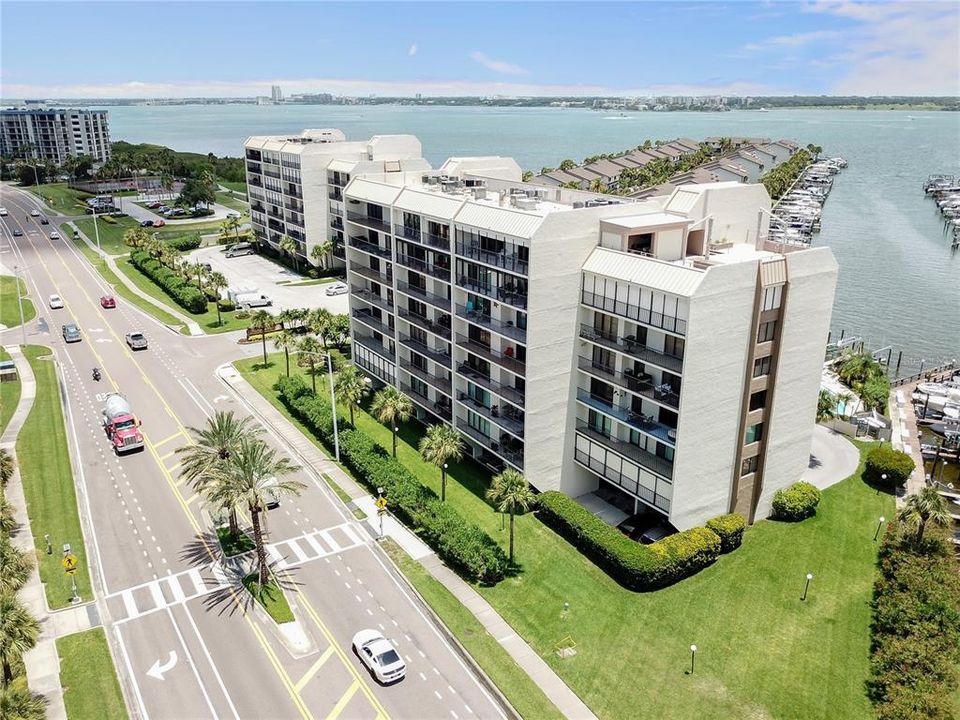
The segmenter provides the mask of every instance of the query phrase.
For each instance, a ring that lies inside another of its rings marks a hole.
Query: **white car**
[[[364,629],[355,634],[352,642],[353,648],[362,662],[378,681],[384,684],[396,682],[404,678],[406,669],[405,663],[394,647],[380,632],[370,629]]]
[[[55,294],[51,294],[49,297],[49,307],[52,309],[60,309],[64,308],[64,303],[61,297]]]
[[[51,240],[57,240],[61,239],[61,238],[60,234],[56,231],[51,231],[49,236]]]
[[[326,295],[331,296],[346,294],[349,290],[349,286],[343,282],[336,282],[329,285],[328,286],[325,291]]]
[[[6,208],[4,207],[0,207],[0,217],[4,217],[8,216],[8,212]]]
[[[32,209],[34,210],[31,210],[30,215],[33,217],[39,217],[40,215],[40,211],[36,209]]]
[[[242,215],[238,212],[234,211],[231,211],[226,213],[226,217],[231,218],[235,218],[239,219]]]

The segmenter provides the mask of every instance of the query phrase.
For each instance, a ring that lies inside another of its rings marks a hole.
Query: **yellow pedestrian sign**
[[[76,556],[72,554],[68,554],[63,557],[62,564],[65,570],[68,575],[73,575],[77,573],[78,560]]]
[[[385,510],[387,506],[387,500],[383,497],[379,497],[376,502],[377,508],[381,510]]]

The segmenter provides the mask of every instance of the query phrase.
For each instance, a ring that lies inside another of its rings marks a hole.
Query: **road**
[[[258,352],[258,347],[236,345],[236,335],[185,337],[171,332],[121,300],[116,309],[104,310],[97,300],[106,287],[69,240],[49,240],[49,231],[66,219],[51,215],[51,226],[41,226],[27,215],[33,198],[4,186],[0,201],[11,213],[4,221],[0,263],[21,268],[39,314],[28,326],[27,342],[52,346],[61,368],[66,389],[69,443],[79,468],[77,482],[97,600],[132,715],[144,718],[499,718],[506,713],[453,647],[359,523],[347,513],[312,468],[303,468],[299,477],[310,485],[300,498],[286,500],[268,515],[270,553],[289,577],[288,595],[298,608],[300,632],[287,635],[249,606],[245,592],[221,566],[203,503],[178,477],[176,448],[187,442],[189,426],[199,426],[219,408],[247,414],[243,404],[216,378],[215,369],[227,361]],[[353,633],[365,627],[382,628],[408,662],[408,677],[394,686],[382,687],[367,674],[349,646]],[[108,391],[123,391],[140,417],[146,442],[145,451],[117,458],[112,452],[99,424],[100,402]],[[150,339],[149,349],[135,354],[122,342],[124,333],[142,329]],[[59,326],[74,320],[84,333],[83,342],[65,345]],[[47,308],[46,297],[57,292],[67,305],[62,311]],[[5,344],[21,342],[19,327],[0,335]],[[94,365],[104,372],[100,383],[90,377]],[[25,236],[12,238],[12,228],[21,227]],[[269,432],[264,438],[287,451]]]

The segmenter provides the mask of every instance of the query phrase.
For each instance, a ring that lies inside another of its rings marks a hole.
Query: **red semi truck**
[[[105,433],[110,440],[116,455],[144,448],[144,440],[139,428],[140,422],[133,414],[129,403],[121,393],[109,393],[106,398],[102,412],[102,420]]]

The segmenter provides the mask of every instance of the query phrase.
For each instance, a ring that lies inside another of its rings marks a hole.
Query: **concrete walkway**
[[[63,690],[60,683],[60,665],[56,645],[57,638],[101,625],[95,604],[89,603],[54,612],[49,610],[39,573],[34,570],[19,596],[34,617],[38,619],[41,629],[36,646],[23,656],[28,685],[32,692],[42,694],[47,700],[46,717],[50,720],[66,720],[67,716],[63,700]],[[31,367],[18,346],[4,346],[15,362],[21,383],[21,395],[16,409],[0,440],[0,446],[15,456],[16,438],[31,410],[36,394],[36,382]],[[6,490],[6,497],[12,505],[19,524],[12,534],[12,544],[34,558],[35,551],[19,468],[16,468]]]
[[[922,380],[892,389],[889,404],[891,412],[892,430],[891,443],[895,449],[908,453],[913,458],[915,465],[914,471],[908,479],[905,491],[898,487],[897,498],[898,507],[903,504],[907,495],[915,494],[926,485],[924,460],[921,453],[917,419],[914,409],[912,397],[917,385]]]
[[[390,515],[384,518],[384,535],[391,538],[422,564],[433,577],[447,588],[481,623],[564,716],[573,720],[596,720],[595,715],[546,663],[503,619],[488,602],[467,583],[442,563],[439,558],[410,531]],[[219,376],[257,416],[280,436],[302,460],[316,470],[331,477],[351,498],[350,505],[358,507],[368,515],[368,521],[375,536],[379,534],[379,526],[373,497],[344,472],[339,466],[302,433],[257,391],[230,365],[220,367]]]
[[[816,425],[812,434],[809,466],[802,479],[822,490],[845,479],[854,473],[859,465],[860,455],[858,448],[842,434],[822,425]]]

